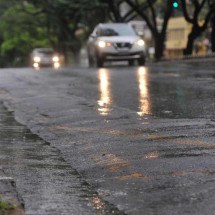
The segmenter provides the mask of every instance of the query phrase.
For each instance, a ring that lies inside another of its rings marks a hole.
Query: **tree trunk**
[[[212,52],[215,52],[215,15],[214,15],[211,20],[211,25],[212,29],[211,36],[211,48]]]
[[[63,57],[62,55],[63,59],[63,64],[67,66],[68,64],[69,66],[69,53],[67,49],[65,48],[62,53]]]
[[[202,32],[198,26],[194,26],[191,32],[188,37],[188,40],[186,48],[184,50],[184,55],[191,55],[192,53],[195,39],[200,36]]]
[[[163,54],[165,46],[164,47],[165,39],[165,35],[160,33],[161,34],[157,34],[155,37],[155,59],[156,61],[160,60],[163,56]]]
[[[192,54],[193,46],[195,38],[193,34],[191,33],[190,35],[189,33],[187,45],[185,49],[184,50],[184,55],[191,55]]]
[[[78,66],[80,63],[80,49],[76,49],[75,51],[73,48],[72,55],[73,55],[72,58],[72,64],[76,66]]]

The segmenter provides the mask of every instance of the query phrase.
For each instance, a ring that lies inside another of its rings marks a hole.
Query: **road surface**
[[[0,99],[11,113],[1,107],[5,118],[16,118],[15,128],[21,129],[19,139],[16,134],[11,140],[9,135],[1,144],[0,162],[7,172],[16,182],[18,191],[25,203],[26,214],[150,214],[168,215],[181,214],[214,214],[215,208],[215,166],[214,162],[215,146],[215,83],[214,62],[202,62],[188,63],[166,62],[139,67],[128,67],[124,65],[110,65],[105,68],[68,68],[56,70],[49,68],[34,70],[30,68],[8,69],[0,69]],[[6,120],[9,130],[5,133],[10,134],[11,123]],[[23,133],[28,134],[27,140],[23,140]],[[5,141],[12,143],[9,147]]]

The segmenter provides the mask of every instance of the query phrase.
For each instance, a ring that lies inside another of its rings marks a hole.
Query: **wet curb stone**
[[[6,176],[3,170],[0,165],[0,202],[5,204],[5,202],[8,206],[12,206],[4,210],[0,207],[0,215],[23,215],[25,214],[24,209],[24,203],[22,199],[19,195],[16,189],[15,181],[10,177]]]

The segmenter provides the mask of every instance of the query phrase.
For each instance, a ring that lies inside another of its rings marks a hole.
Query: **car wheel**
[[[105,60],[101,57],[97,55],[96,58],[96,66],[99,67],[103,67],[104,61]]]
[[[134,60],[129,60],[128,63],[129,66],[134,66]]]
[[[138,60],[138,64],[141,66],[145,65],[145,56],[142,55]]]

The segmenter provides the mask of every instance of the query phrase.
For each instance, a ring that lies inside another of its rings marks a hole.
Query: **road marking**
[[[0,176],[0,180],[13,180],[13,178],[12,177]]]

